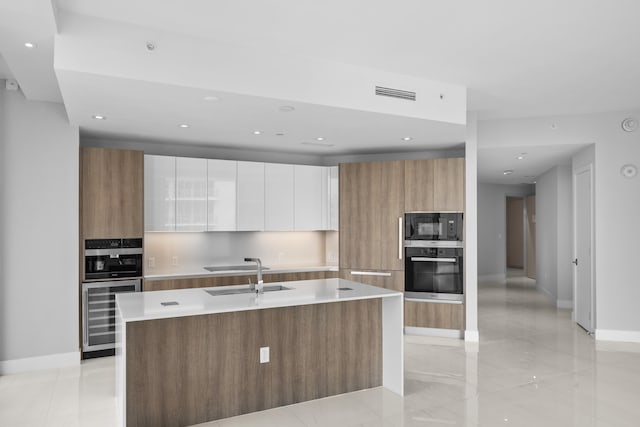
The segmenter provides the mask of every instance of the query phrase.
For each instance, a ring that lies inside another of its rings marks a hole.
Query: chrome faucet
[[[257,294],[258,293],[263,293],[263,291],[262,266],[261,261],[259,258],[244,258],[245,263],[246,262],[256,262],[257,266],[257,283],[256,285],[250,284],[250,290],[255,290]]]

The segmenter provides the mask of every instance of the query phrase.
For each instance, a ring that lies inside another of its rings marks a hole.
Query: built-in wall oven
[[[405,214],[405,297],[411,299],[450,301],[463,301],[463,261],[464,247],[462,238],[463,234],[463,214],[459,212],[415,212]]]
[[[142,238],[132,239],[94,239],[85,241],[84,266],[84,280],[82,284],[82,348],[84,357],[94,357],[98,355],[106,355],[115,348],[115,294],[126,292],[140,292],[142,281],[142,267],[143,249]]]

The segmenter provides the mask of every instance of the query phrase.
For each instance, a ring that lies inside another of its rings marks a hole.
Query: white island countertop
[[[249,285],[244,285],[204,288],[117,294],[116,299],[119,314],[124,322],[136,321],[241,311],[344,301],[365,299],[395,297],[402,299],[402,293],[342,279],[324,279],[270,283],[264,286],[283,286],[291,289],[266,292],[262,294],[251,293],[211,296],[206,290],[235,289],[246,289]]]

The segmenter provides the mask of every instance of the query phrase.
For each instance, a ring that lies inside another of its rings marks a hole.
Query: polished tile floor
[[[516,275],[505,282],[482,283],[479,287],[479,317],[480,343],[469,345],[460,340],[406,336],[406,396],[402,398],[380,388],[323,399],[200,425],[200,427],[263,426],[368,426],[479,426],[486,427],[507,426],[582,427],[602,426],[621,427],[640,427],[640,344],[597,343],[570,320],[570,310],[558,310],[541,294],[536,292],[534,281]],[[114,403],[114,358],[86,361],[80,368],[61,369],[0,377],[0,427],[38,426],[85,427],[116,426]]]

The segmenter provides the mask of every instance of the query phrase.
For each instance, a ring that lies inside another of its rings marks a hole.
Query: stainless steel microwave
[[[405,214],[405,241],[417,240],[438,241],[463,241],[463,212],[412,212]]]

